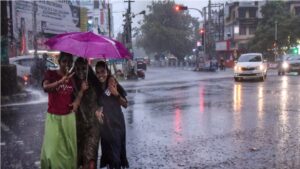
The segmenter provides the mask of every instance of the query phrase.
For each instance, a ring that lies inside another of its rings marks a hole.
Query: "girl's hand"
[[[108,84],[108,88],[112,95],[113,94],[114,96],[118,96],[119,94],[117,90],[117,84],[114,78],[111,77],[109,80]]]
[[[81,85],[81,91],[85,91],[86,90],[89,88],[88,83],[85,81],[83,81]]]
[[[110,84],[108,88],[112,95],[117,96],[120,94],[118,92],[116,86],[111,85]]]
[[[72,112],[76,112],[78,108],[80,105],[81,104],[77,102],[73,102],[73,103],[69,105],[72,109]]]
[[[73,73],[63,76],[59,81],[60,84],[64,83],[68,83],[70,79],[71,77],[72,79],[72,77],[75,73],[74,71]]]
[[[101,124],[103,124],[103,120],[104,116],[102,108],[97,110],[96,111],[95,113],[96,117]]]

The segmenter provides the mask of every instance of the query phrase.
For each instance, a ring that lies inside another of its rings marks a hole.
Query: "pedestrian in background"
[[[225,61],[223,57],[224,56],[221,56],[220,61],[220,68],[221,70],[225,70]]]
[[[129,166],[126,153],[126,130],[124,116],[121,107],[127,108],[127,104],[126,93],[123,88],[111,74],[107,66],[106,62],[100,60],[96,65],[96,75],[98,79],[101,86],[102,92],[101,91],[100,96],[103,106],[103,114],[100,113],[96,115],[99,119],[103,118],[103,124],[101,127],[101,146],[102,154],[100,162],[100,167],[107,167],[110,169],[118,169],[127,167],[128,169]]]
[[[48,70],[45,74],[43,82],[43,87],[44,91],[48,93],[48,108],[46,116],[45,129],[44,137],[41,154],[41,169],[77,169],[77,152],[76,131],[75,112],[80,104],[80,100],[84,92],[88,87],[86,82],[82,82],[80,91],[75,98],[73,94],[74,87],[71,79],[74,74],[67,73],[73,62],[72,55],[67,53],[61,52],[58,62],[59,62],[60,68],[59,70],[53,70],[55,71]]]
[[[34,63],[30,70],[31,71],[32,79],[33,77],[32,81],[32,85],[37,88],[40,88],[42,86],[42,82],[43,78],[44,75],[47,70],[47,66],[46,64],[48,55],[45,53],[44,53],[42,58],[37,57],[35,58],[34,59]]]

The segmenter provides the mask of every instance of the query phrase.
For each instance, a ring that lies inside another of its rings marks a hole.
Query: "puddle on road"
[[[17,106],[30,105],[34,104],[47,103],[48,101],[47,93],[46,95],[44,92],[44,91],[39,90],[31,88],[27,88],[25,91],[28,93],[29,98],[24,101],[17,101],[10,103],[6,104],[2,104],[1,107],[6,107]]]

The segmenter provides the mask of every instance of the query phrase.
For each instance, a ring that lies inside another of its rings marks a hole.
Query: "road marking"
[[[48,100],[38,100],[34,101],[24,102],[17,103],[13,103],[1,105],[1,107],[6,108],[6,107],[19,106],[29,105],[36,104],[43,104],[48,102]]]
[[[24,145],[24,142],[22,140],[19,140],[15,142],[20,145]]]
[[[24,153],[26,154],[33,154],[35,152],[31,150],[26,152]]]

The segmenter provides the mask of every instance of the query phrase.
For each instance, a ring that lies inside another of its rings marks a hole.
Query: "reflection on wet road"
[[[176,83],[166,84],[139,85],[139,81],[125,84],[129,91],[129,100],[133,105],[124,111],[128,121],[127,128],[128,154],[132,168],[250,168],[300,168],[300,162],[300,121],[300,110],[299,97],[300,82],[298,76],[289,76],[283,77],[269,76],[267,81],[263,82],[248,81],[236,83],[230,78],[223,79],[187,81],[176,85]]]
[[[267,168],[275,168],[279,169],[286,168],[300,168],[300,83],[299,76],[269,76],[265,82],[248,81],[244,82],[234,82],[231,73],[226,74],[219,72],[212,74],[172,69],[148,69],[146,75],[146,80],[120,82],[128,92],[129,107],[124,110],[127,128],[127,150],[130,168],[176,169],[187,168],[224,168],[228,169]],[[31,169],[39,167],[39,157],[43,133],[45,113],[47,105],[44,101],[40,104],[27,102],[26,104],[13,104],[12,106],[2,107],[1,118],[1,168],[13,169],[18,168]]]

